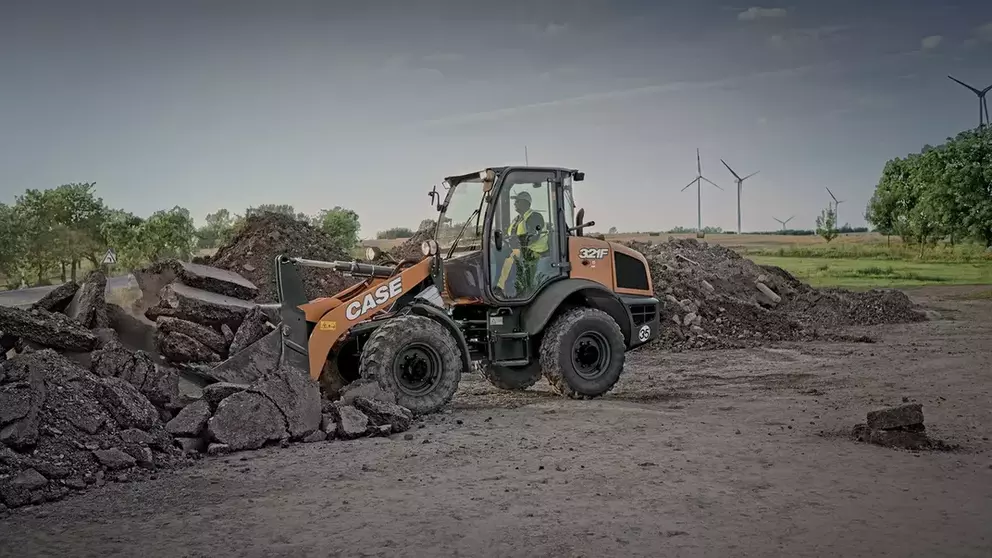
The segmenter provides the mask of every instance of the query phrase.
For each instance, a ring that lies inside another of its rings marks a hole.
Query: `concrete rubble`
[[[868,413],[866,423],[856,425],[852,430],[852,438],[858,441],[886,447],[913,450],[950,449],[947,445],[928,436],[924,422],[924,417],[921,404],[914,403],[872,411]]]
[[[386,435],[409,429],[413,416],[375,385],[357,383],[346,404],[322,400],[319,386],[304,372],[277,368],[281,336],[273,321],[279,316],[251,301],[259,292],[252,282],[232,271],[182,262],[163,262],[134,273],[142,290],[139,300],[127,308],[106,302],[106,276],[94,271],[81,282],[61,284],[28,310],[0,306],[0,501],[7,509],[51,501],[113,481],[125,482],[187,465],[202,455],[221,455],[276,444],[303,443]]]

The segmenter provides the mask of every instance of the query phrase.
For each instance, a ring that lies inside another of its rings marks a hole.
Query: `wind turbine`
[[[701,221],[701,181],[705,181],[721,190],[724,189],[701,174],[701,164],[699,150],[697,147],[697,175],[690,183],[683,187],[681,191],[684,191],[695,183],[697,187],[697,237],[703,235]]]
[[[773,219],[780,223],[782,226],[782,231],[785,231],[787,223],[792,220],[795,216],[790,216],[788,219],[784,220],[785,221],[773,217]]]
[[[835,216],[835,226],[839,228],[841,227],[839,217],[838,207],[840,203],[845,203],[843,202],[847,200],[838,200],[834,194],[827,187],[826,189],[833,200],[834,204]]]
[[[990,91],[992,91],[992,85],[982,90],[980,90],[953,77],[948,75],[948,78],[970,90],[978,96],[979,102],[979,129],[990,123],[986,94]]]
[[[761,171],[756,171],[742,178],[722,159],[719,159],[732,174],[735,177],[737,186],[737,233],[741,235],[741,199],[742,185],[743,181],[755,175]]]

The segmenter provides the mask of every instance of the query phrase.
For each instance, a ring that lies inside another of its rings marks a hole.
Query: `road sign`
[[[112,248],[107,251],[102,263],[107,265],[112,264],[117,264],[117,258],[116,254]]]

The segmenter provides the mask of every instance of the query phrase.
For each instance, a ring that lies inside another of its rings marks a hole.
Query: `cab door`
[[[547,284],[563,276],[563,256],[562,235],[558,225],[559,202],[556,185],[559,178],[554,170],[545,171],[532,169],[511,170],[504,177],[495,196],[491,229],[491,250],[489,260],[491,287],[494,299],[502,303],[522,303],[531,299]]]

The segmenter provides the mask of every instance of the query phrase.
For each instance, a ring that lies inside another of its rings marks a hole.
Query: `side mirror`
[[[503,247],[503,238],[502,233],[499,229],[494,232],[494,244],[497,251],[501,251]]]

